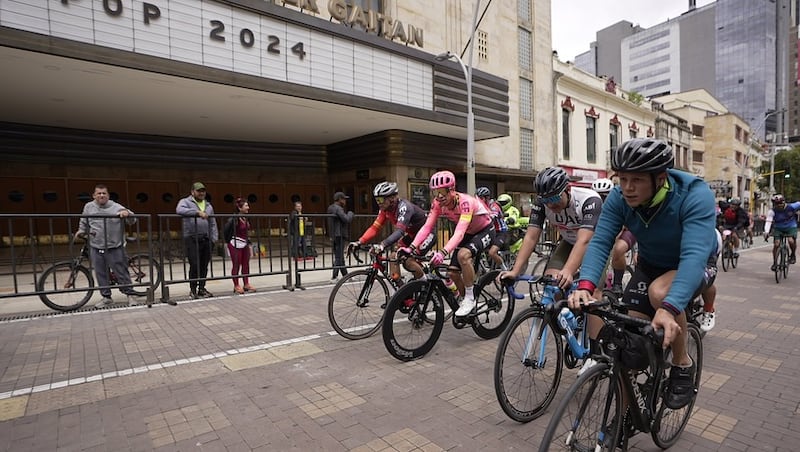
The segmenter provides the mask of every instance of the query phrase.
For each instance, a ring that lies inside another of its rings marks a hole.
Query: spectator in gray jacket
[[[212,251],[219,237],[218,230],[211,202],[206,200],[206,188],[202,182],[195,182],[192,186],[190,195],[178,202],[176,209],[177,214],[183,216],[182,229],[187,258],[189,265],[190,293],[191,299],[202,298],[208,298],[214,296],[205,287],[209,264],[211,260]]]
[[[84,238],[89,241],[90,257],[100,289],[102,298],[94,307],[101,308],[112,304],[109,268],[113,271],[116,277],[120,292],[128,296],[128,304],[135,305],[136,294],[133,290],[127,264],[127,257],[125,251],[125,231],[122,221],[123,217],[128,225],[135,223],[136,219],[130,216],[133,212],[109,198],[108,188],[102,184],[97,184],[94,189],[93,200],[84,205],[78,229],[75,233],[75,239]],[[111,218],[100,218],[100,216]]]
[[[334,202],[328,207],[327,212],[329,216],[328,223],[328,231],[333,244],[334,263],[333,274],[331,282],[337,282],[337,276],[341,271],[341,276],[347,275],[347,271],[344,260],[344,245],[349,242],[350,230],[350,224],[355,214],[351,211],[345,212],[346,200],[350,198],[342,192],[336,192],[334,195]]]

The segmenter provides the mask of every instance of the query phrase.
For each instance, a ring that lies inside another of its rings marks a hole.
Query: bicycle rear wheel
[[[597,363],[582,374],[570,387],[553,414],[542,438],[539,451],[613,451],[616,447],[621,433],[623,421],[622,404],[619,385],[610,378],[611,370],[607,363]]]
[[[528,422],[541,416],[552,401],[558,389],[563,367],[563,349],[561,345],[561,337],[547,326],[542,333],[543,315],[540,307],[534,306],[521,311],[512,321],[510,326],[501,337],[496,353],[493,373],[496,397],[503,411],[512,419],[519,422]]]
[[[40,298],[49,308],[60,311],[70,311],[78,309],[85,305],[93,294],[94,281],[89,269],[71,262],[60,262],[45,270],[37,282],[36,288],[38,292],[45,292],[38,294]]]
[[[387,305],[382,326],[382,335],[385,347],[392,356],[401,361],[408,361],[421,358],[431,350],[441,334],[445,320],[444,303],[442,296],[429,281],[418,280],[407,283],[394,294]]]
[[[334,287],[329,297],[328,304],[328,318],[335,331],[343,337],[352,340],[356,340],[369,337],[380,328],[384,313],[384,306],[389,300],[389,287],[384,277],[378,275],[376,270],[369,269],[353,271],[341,278]]]
[[[666,393],[666,383],[667,373],[663,374],[664,383],[656,406],[657,413],[654,419],[651,435],[656,445],[663,449],[668,448],[675,444],[687,424],[692,412],[696,397],[687,405],[681,409],[675,410],[666,407],[663,402],[663,398]],[[696,371],[694,383],[696,388],[700,387],[703,364],[703,348],[701,336],[701,332],[695,324],[688,324],[688,342],[687,351],[694,362],[696,367]],[[671,355],[667,358],[667,362],[671,362]]]
[[[475,298],[477,302],[475,318],[472,323],[472,328],[478,336],[484,339],[492,339],[501,335],[511,320],[515,304],[515,299],[509,297],[502,283],[498,283],[496,279],[501,270],[493,270],[482,276],[474,287]]]
[[[162,275],[160,264],[153,258],[146,254],[138,254],[128,258],[128,268],[131,281],[135,284],[148,284],[148,286],[133,287],[133,292],[139,295],[147,295],[147,292],[152,286],[154,291],[161,283]],[[154,283],[150,285],[151,277]]]

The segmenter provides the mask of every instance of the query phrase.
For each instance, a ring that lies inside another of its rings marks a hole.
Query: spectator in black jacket
[[[351,211],[345,212],[346,200],[350,198],[342,192],[336,192],[334,195],[334,202],[328,207],[327,212],[329,216],[328,223],[328,232],[333,244],[334,266],[331,282],[336,282],[340,272],[342,277],[347,274],[344,259],[344,246],[349,241],[350,231],[350,224],[355,214]]]

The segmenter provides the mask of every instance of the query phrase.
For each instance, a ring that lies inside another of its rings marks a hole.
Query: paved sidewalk
[[[448,324],[432,353],[420,360],[404,364],[387,355],[379,333],[369,339],[351,342],[332,333],[325,311],[330,284],[299,291],[275,291],[179,303],[177,307],[162,305],[96,311],[0,322],[0,451],[147,450],[271,451],[298,450],[351,451],[406,450],[530,450],[536,447],[550,414],[528,424],[519,424],[506,418],[495,399],[491,373],[497,341],[481,341],[470,329],[457,330]],[[739,268],[719,275],[718,325],[705,339],[703,381],[694,416],[674,451],[793,451],[800,442],[800,327],[796,326],[800,313],[800,267],[792,267],[788,280],[776,284],[768,268],[772,258],[766,248],[743,251]],[[632,438],[633,451],[659,451],[646,434]],[[565,371],[562,393],[574,376]]]

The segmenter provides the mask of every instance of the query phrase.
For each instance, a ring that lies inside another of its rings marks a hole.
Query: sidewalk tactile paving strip
[[[415,451],[436,452],[445,451],[440,447],[425,437],[419,434],[410,428],[406,428],[397,432],[392,433],[381,438],[376,439],[362,446],[350,450],[350,452],[387,452],[398,451],[398,452]]]
[[[279,304],[281,305],[277,305],[266,307],[259,307],[258,309],[265,312],[270,313],[283,313],[292,311],[297,309],[289,305],[283,304]]]
[[[0,421],[4,421],[16,418],[25,415],[27,404],[30,396],[11,397],[10,399],[0,400]]]
[[[297,326],[301,326],[308,325],[325,321],[328,319],[315,315],[311,314],[295,317],[285,319],[286,322]]]
[[[237,330],[217,333],[219,337],[227,342],[232,343],[236,343],[240,341],[250,341],[254,339],[260,338],[265,336],[265,333],[261,331],[254,328],[245,328]]]
[[[215,312],[219,312],[222,310],[218,306],[210,305],[201,305],[197,306],[186,308],[187,313],[194,314],[199,314]]]
[[[494,390],[485,386],[474,383],[469,384],[457,387],[451,390],[438,395],[439,398],[446,401],[459,408],[471,413],[479,413],[481,417],[492,415],[500,409],[495,396]]]
[[[711,441],[721,444],[735,427],[738,421],[734,418],[709,410],[695,408],[694,411],[687,424],[686,431],[702,437]]]
[[[729,295],[726,295],[718,294],[717,299],[715,300],[720,301],[742,303],[743,303],[747,301],[747,297],[741,297]]]
[[[286,395],[287,399],[294,403],[311,418],[315,419],[341,411],[351,407],[367,403],[364,399],[338,383],[329,383],[329,384],[318,386],[298,392],[290,393]]]
[[[727,339],[733,341],[737,341],[743,339],[747,339],[752,340],[757,338],[757,335],[751,333],[747,333],[742,331],[738,331],[727,329],[716,328],[708,334],[717,337]]]
[[[800,327],[782,324],[774,322],[760,322],[756,328],[779,333],[783,335],[786,334],[800,335]]]
[[[729,375],[721,374],[705,370],[703,370],[700,385],[701,389],[710,390],[714,391],[718,390],[731,378]]]
[[[235,323],[240,323],[240,321],[237,317],[229,315],[225,315],[213,317],[196,319],[200,323],[206,326],[221,325],[229,325]]]
[[[213,402],[206,402],[200,405],[193,405],[169,411],[146,417],[144,421],[148,431],[148,435],[156,448],[162,446],[198,436],[233,425],[225,416],[221,409]]]
[[[775,311],[756,309],[750,310],[750,315],[767,318],[779,318],[783,320],[787,320],[791,319],[791,315],[784,312],[779,311]]]
[[[761,369],[774,372],[781,366],[782,361],[745,352],[731,349],[728,349],[718,356],[718,359]]]

